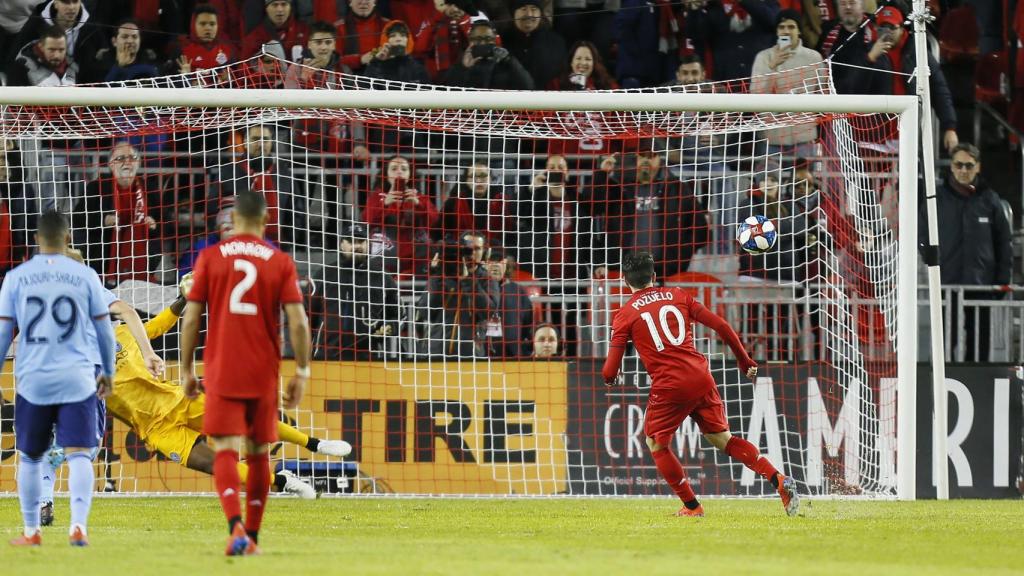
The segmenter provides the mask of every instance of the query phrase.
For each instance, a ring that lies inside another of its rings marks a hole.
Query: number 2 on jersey
[[[229,312],[233,314],[254,316],[258,313],[256,304],[241,301],[248,290],[250,290],[257,280],[257,268],[253,263],[242,259],[236,259],[234,262],[234,270],[243,272],[244,276],[235,286],[230,293],[229,306]]]
[[[650,312],[645,312],[641,313],[641,318],[643,318],[647,325],[656,348],[659,352],[665,349],[665,345],[661,334],[663,333],[667,340],[674,346],[678,346],[682,344],[685,339],[686,331],[686,325],[684,316],[680,310],[674,305],[665,305],[660,308],[659,314],[660,333]],[[667,321],[669,313],[676,317],[679,332],[678,335],[673,334],[672,330]]]

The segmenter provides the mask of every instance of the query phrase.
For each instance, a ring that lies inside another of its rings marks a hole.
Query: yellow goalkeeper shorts
[[[184,398],[167,414],[160,421],[150,428],[148,435],[144,440],[151,451],[158,451],[170,460],[183,465],[187,463],[191,451],[197,440],[201,436],[202,423],[205,406],[204,395],[194,400]]]

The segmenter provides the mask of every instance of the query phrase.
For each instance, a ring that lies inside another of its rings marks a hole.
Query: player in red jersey
[[[788,515],[797,515],[799,502],[794,480],[779,473],[752,443],[730,433],[724,407],[705,357],[695,349],[689,328],[692,322],[698,322],[714,330],[730,347],[737,358],[740,370],[750,378],[756,377],[757,365],[748,355],[736,334],[725,320],[713,313],[680,289],[655,287],[654,259],[648,252],[629,254],[622,263],[623,277],[634,295],[615,313],[609,355],[602,370],[606,386],[616,384],[620,364],[627,345],[631,340],[653,381],[645,416],[644,433],[658,471],[684,503],[677,516],[704,516],[704,511],[684,474],[682,466],[670,447],[673,436],[686,417],[691,417],[711,444],[770,481],[780,495]]]
[[[270,486],[269,447],[276,439],[280,350],[278,320],[282,304],[285,310],[296,363],[296,375],[287,384],[283,400],[285,409],[295,409],[302,396],[309,374],[310,334],[293,260],[263,240],[268,214],[264,196],[249,191],[236,195],[233,215],[234,235],[201,251],[194,270],[194,282],[188,297],[181,337],[182,375],[186,396],[196,398],[201,391],[192,366],[202,312],[209,307],[204,376],[206,407],[203,427],[216,453],[213,468],[214,480],[229,526],[228,555],[255,554],[260,526]],[[246,484],[247,505],[244,527],[242,521],[239,495],[240,483],[237,466],[244,438],[247,445],[247,461],[250,471]]]

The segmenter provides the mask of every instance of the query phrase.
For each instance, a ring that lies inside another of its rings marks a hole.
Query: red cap
[[[880,26],[885,25],[890,25],[897,28],[902,27],[904,20],[904,16],[898,8],[891,6],[887,6],[878,13],[876,17],[876,25]]]

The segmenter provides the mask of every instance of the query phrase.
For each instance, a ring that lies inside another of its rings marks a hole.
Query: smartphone
[[[388,52],[391,57],[397,57],[404,56],[406,52],[406,47],[401,45],[389,45]]]
[[[777,40],[777,45],[779,49],[787,49],[791,46],[792,40],[790,36],[779,36]]]
[[[546,181],[548,185],[560,186],[564,184],[564,173],[560,171],[548,171]]]
[[[406,179],[402,178],[396,178],[394,184],[394,190],[403,194],[407,188],[407,183]]]

